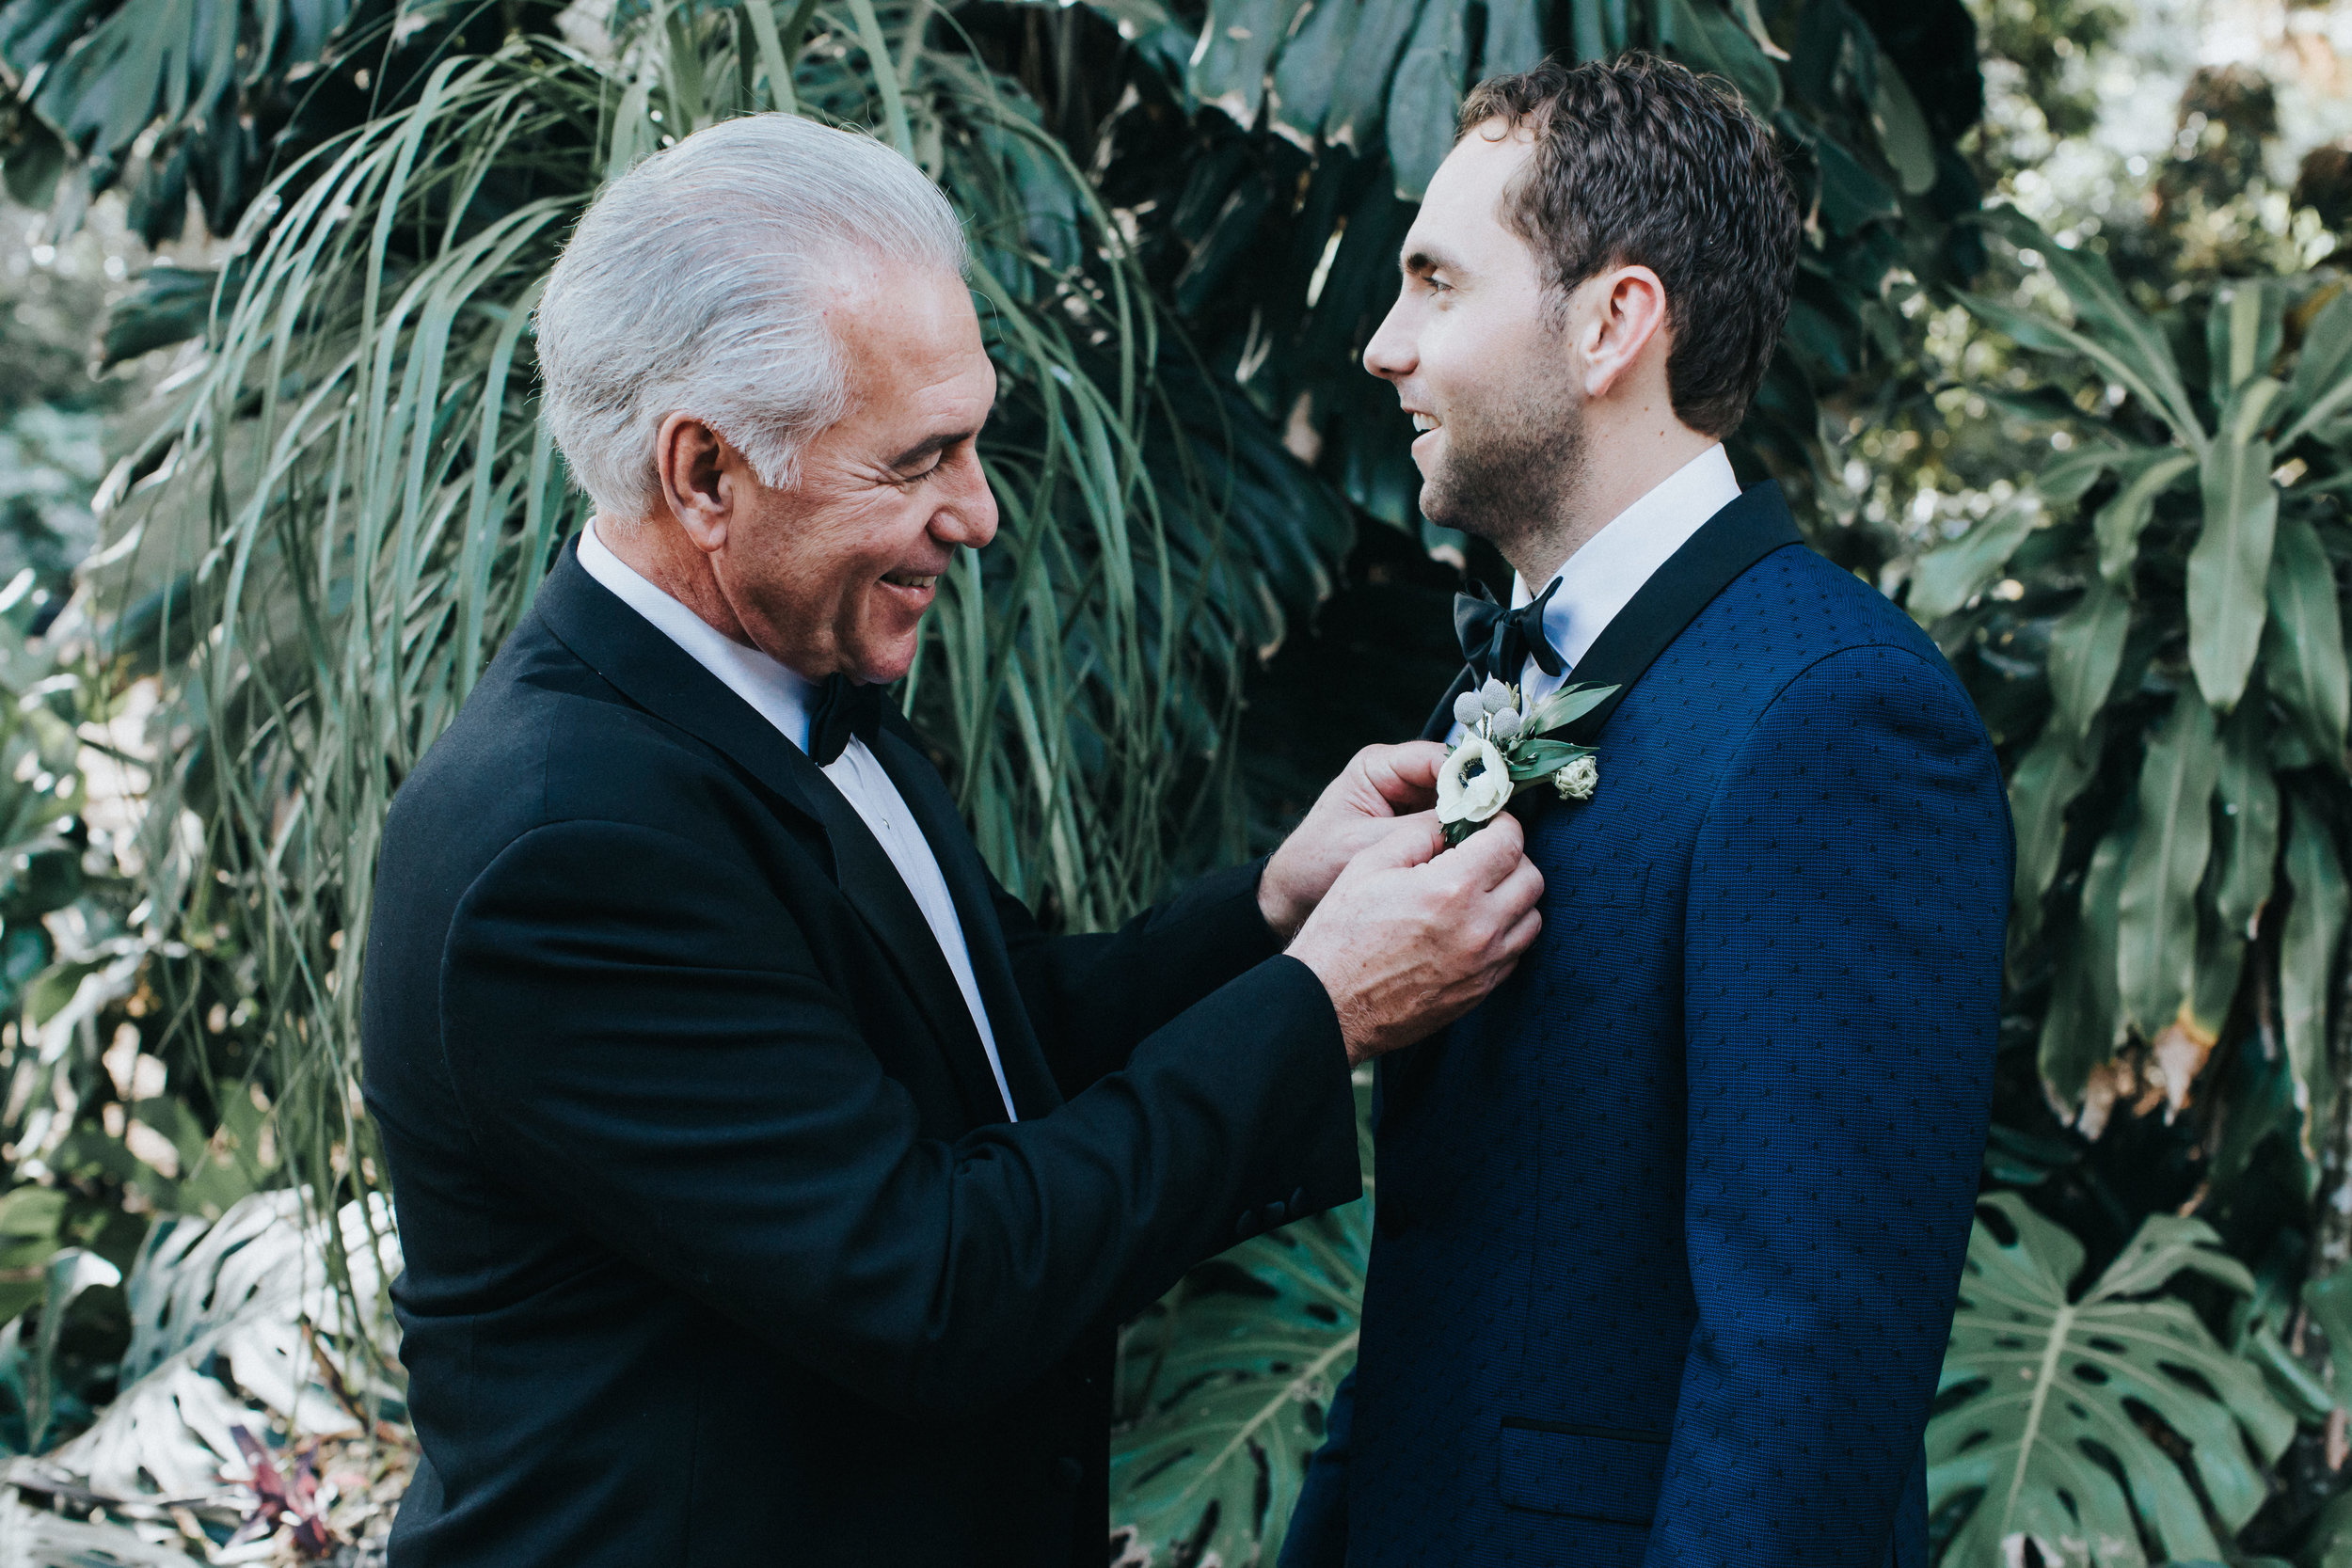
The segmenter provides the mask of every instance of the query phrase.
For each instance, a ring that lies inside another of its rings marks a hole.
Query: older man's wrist
[[[1257,887],[1257,903],[1262,917],[1279,947],[1287,946],[1312,910],[1311,902],[1298,898],[1287,890],[1287,882],[1280,873],[1279,850],[1263,863]]]

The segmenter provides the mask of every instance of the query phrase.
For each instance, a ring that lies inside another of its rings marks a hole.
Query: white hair
[[[698,132],[645,160],[604,190],[585,213],[550,276],[535,316],[546,420],[575,477],[603,513],[628,519],[653,515],[662,499],[653,449],[661,420],[677,411],[701,419],[741,452],[766,485],[789,487],[808,439],[848,413],[848,366],[823,314],[841,282],[867,260],[933,266],[961,275],[968,262],[960,221],[940,191],[910,161],[873,138],[776,112],[730,119]]]

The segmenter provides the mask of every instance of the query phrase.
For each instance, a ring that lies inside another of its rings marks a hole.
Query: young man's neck
[[[1590,420],[1583,434],[1587,456],[1578,483],[1561,506],[1552,527],[1516,542],[1502,552],[1527,585],[1538,594],[1581,547],[1654,488],[1716,444],[1720,438],[1694,431],[1668,414],[1661,423],[1647,407],[1628,418]]]

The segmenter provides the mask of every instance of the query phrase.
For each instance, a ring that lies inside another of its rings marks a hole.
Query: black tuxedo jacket
[[[743,1568],[755,1564],[1100,1564],[1104,1550],[1109,1331],[1199,1260],[1249,1233],[1359,1195],[1348,1068],[1331,1003],[1310,970],[1279,955],[1255,906],[1256,866],[1218,875],[1112,936],[1049,938],[988,875],[938,777],[895,716],[873,749],[928,836],[954,897],[1020,1120],[1009,1125],[975,1028],[933,935],[876,840],[819,770],[736,695],[584,573],[568,546],[531,612],[392,805],[376,878],[363,1015],[366,1094],[389,1156],[407,1270],[394,1289],[422,1459],[392,1537],[395,1568]]]

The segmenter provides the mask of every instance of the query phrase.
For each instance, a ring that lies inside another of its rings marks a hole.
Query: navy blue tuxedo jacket
[[[1100,1566],[1104,1552],[1110,1328],[1233,1239],[1359,1194],[1353,1094],[1337,1020],[1318,980],[1276,946],[1256,909],[1256,867],[1217,875],[1117,935],[1051,938],[990,878],[937,774],[895,715],[873,748],[934,850],[954,901],[1020,1121],[1010,1126],[970,1014],[928,924],[864,822],[801,750],[581,569],[568,545],[533,609],[395,800],[385,833],[368,946],[363,1022],[366,1094],[389,1156],[407,1270],[394,1289],[421,1461],[390,1541],[394,1568],[743,1568],[763,1564]]]
[[[1598,747],[1598,792],[1581,805],[1530,794],[1529,852],[1547,878],[1541,937],[1510,980],[1447,1034],[1383,1060],[1378,1102],[1376,1212],[1358,1368],[1337,1396],[1281,1560],[1286,1568],[1547,1564],[1569,1568],[1927,1568],[1922,1433],[1945,1348],[1972,1213],[1991,1085],[2012,843],[1994,752],[1969,700],[1932,644],[1883,596],[1805,548],[1770,484],[1751,489],[1708,522],[1611,623],[1570,678],[1621,691],[1569,733]]]

